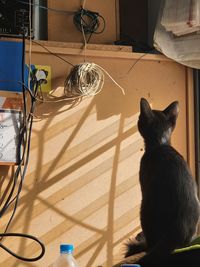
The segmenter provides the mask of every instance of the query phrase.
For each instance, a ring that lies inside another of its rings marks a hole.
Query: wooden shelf
[[[84,53],[86,53],[86,56],[91,57],[114,58],[130,59],[134,59],[136,60],[141,58],[142,59],[147,60],[172,61],[163,55],[143,53],[138,53],[132,52],[132,47],[130,46],[107,45],[103,44],[88,44],[87,47],[86,52],[84,52],[84,48],[83,44],[79,43],[67,43],[63,42],[45,41],[33,41],[31,51],[35,53],[41,53],[45,54],[50,53],[41,46],[44,46],[53,53],[59,54],[62,55],[84,56]],[[29,49],[29,43],[27,40],[26,50],[28,53]]]

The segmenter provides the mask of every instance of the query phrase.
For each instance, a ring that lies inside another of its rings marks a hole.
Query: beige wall
[[[143,152],[143,142],[137,130],[137,121],[139,110],[139,101],[141,97],[147,98],[152,104],[153,108],[162,109],[175,100],[180,101],[180,113],[173,137],[173,145],[187,158],[190,145],[186,127],[188,112],[192,113],[192,97],[191,72],[184,67],[161,56],[151,55],[146,55],[131,69],[133,65],[142,55],[127,52],[113,51],[88,51],[87,59],[100,65],[108,71],[112,76],[125,90],[125,97],[118,87],[107,77],[102,91],[94,97],[83,99],[79,104],[72,106],[65,99],[61,102],[47,103],[38,104],[35,113],[36,117],[34,122],[32,135],[30,161],[21,196],[19,206],[10,231],[27,233],[35,235],[45,243],[46,249],[46,255],[40,261],[33,263],[24,263],[15,260],[3,251],[1,251],[0,266],[12,267],[16,266],[51,267],[59,252],[59,244],[63,242],[72,242],[75,246],[75,255],[81,267],[96,267],[100,265],[111,267],[114,261],[120,258],[124,241],[139,230],[139,223],[140,189],[138,181],[139,162]],[[37,46],[33,45],[32,63],[52,66],[52,83],[54,89],[62,87],[66,76],[70,70],[70,66]],[[26,255],[32,256],[39,253],[38,248],[34,243],[8,238],[4,242],[18,252],[26,251]],[[77,49],[59,48],[52,44],[48,48],[56,53],[60,51],[60,55],[74,64],[84,61]],[[8,167],[1,167],[1,180],[4,187],[9,180],[7,176]],[[2,229],[11,213],[0,220]],[[192,126],[193,122],[187,128]]]
[[[112,0],[106,1],[108,0],[94,0],[90,1],[88,0],[85,5],[85,9],[97,12],[102,16],[103,16],[106,22],[106,27],[104,32],[100,34],[93,34],[90,40],[90,43],[113,44],[118,38],[118,9],[117,7],[118,1]],[[83,38],[82,33],[77,30],[73,22],[73,15],[66,15],[56,12],[49,11],[48,16],[48,39],[52,41],[77,42],[83,42]],[[80,8],[82,1],[80,0],[67,1],[63,0],[56,1],[54,0],[48,0],[48,7],[58,9],[69,11],[73,11],[77,12]],[[101,20],[99,20],[100,24],[101,26]]]

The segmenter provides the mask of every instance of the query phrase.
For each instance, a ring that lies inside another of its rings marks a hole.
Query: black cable
[[[13,202],[15,201],[15,203],[13,211],[5,230],[5,232],[6,232],[15,214],[18,203],[19,195],[21,191],[27,168],[29,159],[30,149],[31,136],[32,130],[33,118],[32,113],[33,115],[36,99],[36,97],[39,85],[37,83],[34,93],[33,97],[31,99],[31,105],[29,113],[26,124],[26,127],[24,127],[24,131],[26,131],[28,130],[27,142],[24,148],[24,152],[20,163],[20,167],[18,169],[15,174],[13,187],[9,195],[9,197],[4,205],[3,209],[1,211],[0,215],[1,217],[4,213]],[[17,178],[21,170],[21,165],[23,162],[24,166],[21,176],[21,179],[16,196],[11,200],[12,195],[13,195],[16,184],[16,176]],[[26,151],[26,158],[24,163],[24,161],[25,150]]]
[[[23,33],[22,44],[22,64],[21,69],[22,67],[22,86],[23,100],[24,110],[23,108],[24,116],[24,122],[25,124],[26,115],[27,117],[26,110],[26,97],[24,85],[25,83],[24,74],[25,58],[25,33]]]
[[[24,132],[23,130],[20,134],[21,137],[24,137],[24,134],[22,133],[26,133],[26,115],[27,117],[26,110],[26,99],[24,83],[24,73],[25,55],[25,34],[23,34],[22,43],[22,58],[21,73],[22,83],[21,83],[23,99],[23,114],[24,112],[23,118]],[[4,204],[4,205],[0,212],[0,217],[2,217],[9,205],[8,205],[11,199],[15,189],[17,181],[21,168],[24,159],[25,153],[25,151],[23,151],[23,156],[21,160],[18,164],[17,170],[15,172],[13,179],[14,182],[12,188],[8,197]],[[19,147],[21,148],[23,144],[23,140],[20,141]],[[7,226],[6,230],[8,228]],[[20,154],[20,151],[19,152]]]
[[[23,35],[22,44],[22,82],[20,82],[22,87],[23,103],[23,127],[21,128],[20,137],[19,147],[24,149],[21,156],[21,151],[19,151],[20,155],[20,160],[14,174],[13,179],[13,184],[10,192],[4,204],[2,209],[0,211],[0,217],[2,217],[7,210],[10,206],[10,205],[14,203],[14,208],[9,220],[4,231],[4,233],[0,233],[0,241],[6,236],[15,236],[28,238],[33,240],[37,242],[41,247],[42,251],[37,257],[31,258],[24,257],[20,256],[13,252],[5,246],[0,242],[0,247],[9,253],[13,256],[21,260],[30,262],[40,260],[38,259],[42,258],[45,252],[45,248],[42,242],[35,237],[34,236],[20,233],[6,233],[15,215],[18,204],[20,193],[22,189],[23,183],[28,165],[30,150],[31,137],[33,120],[33,115],[39,83],[37,81],[33,93],[30,93],[30,90],[28,90],[31,97],[31,101],[30,110],[27,115],[26,96],[26,92],[27,88],[24,82],[24,75],[25,53],[25,35]],[[13,196],[19,176],[21,177],[19,184],[18,189],[14,198]],[[23,170],[22,168],[23,165]]]
[[[42,47],[43,48],[52,55],[58,58],[66,63],[67,63],[72,66],[74,67],[74,65],[68,61],[66,60],[62,57],[48,49],[47,47],[36,41],[32,40],[32,42]]]
[[[19,197],[22,187],[26,172],[28,165],[29,158],[30,152],[30,148],[31,138],[33,119],[33,115],[32,115],[34,111],[35,103],[35,98],[33,98],[31,102],[31,107],[28,118],[28,123],[27,123],[29,127],[28,128],[28,135],[26,147],[27,147],[27,155],[24,163],[24,167],[21,175],[21,179],[16,196],[8,203],[7,208],[15,201],[15,203],[14,208],[8,223],[6,227],[5,232],[7,232],[7,230],[14,216],[18,205]],[[38,89],[38,85],[37,84],[36,89],[34,94],[36,97]]]
[[[9,196],[9,197],[4,205],[3,209],[1,211],[1,217],[3,212],[4,213],[13,202],[15,201],[13,212],[6,227],[5,232],[6,232],[15,214],[18,203],[19,195],[21,191],[27,168],[29,159],[30,149],[31,136],[32,130],[33,118],[32,113],[33,115],[35,105],[37,92],[39,87],[38,84],[37,84],[33,97],[31,100],[31,105],[29,114],[27,120],[26,125],[24,128],[24,133],[26,130],[26,135],[27,133],[27,129],[28,131],[27,141],[24,148],[23,155],[21,160],[20,165],[15,174],[14,181],[15,181],[13,185],[12,191]],[[17,178],[21,170],[21,165],[23,162],[24,166],[21,176],[21,179],[16,196],[11,200],[12,195],[13,195],[16,184],[16,176]],[[26,158],[24,163],[24,158],[25,152],[26,150]]]
[[[22,81],[12,80],[0,80],[0,84],[1,82],[4,83],[17,83],[24,86],[24,87],[27,91],[29,93],[30,97],[34,98],[32,91],[25,85],[27,84],[23,84]]]
[[[83,30],[86,35],[88,34],[92,35],[93,34],[98,34],[102,33],[105,29],[106,23],[105,24],[105,19],[97,12],[95,12],[81,8],[80,10],[76,12],[73,18],[73,21],[76,27],[81,33]],[[100,24],[101,26],[100,20],[102,23],[102,28],[103,29],[99,30]]]
[[[1,238],[2,237],[11,236],[16,237],[20,237],[34,240],[35,241],[41,246],[41,253],[37,256],[33,258],[29,258],[18,255],[9,249],[4,245],[1,242],[0,244],[0,248],[4,249],[7,252],[16,258],[23,261],[30,262],[36,261],[42,258],[45,252],[45,247],[43,243],[35,237],[31,235],[19,233],[0,233]]]
[[[24,128],[22,132],[20,134],[21,137],[23,137],[25,132],[26,132],[26,115],[27,117],[26,110],[26,97],[25,90],[26,90],[24,86],[24,73],[25,55],[25,34],[23,34],[22,43],[22,57],[21,74],[22,81],[21,83],[23,99],[23,114],[24,112],[23,118],[23,122]],[[4,205],[1,211],[0,212],[0,216],[1,218],[7,208],[7,206],[13,194],[16,184],[17,180],[20,170],[21,167],[23,163],[25,153],[24,152],[21,160],[18,164],[18,167],[15,173],[14,178],[14,183],[10,193],[7,200]],[[20,148],[22,144],[23,145],[24,144],[20,143]]]

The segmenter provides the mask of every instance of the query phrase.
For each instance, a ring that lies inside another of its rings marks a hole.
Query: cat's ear
[[[148,120],[152,120],[154,116],[154,115],[150,106],[147,100],[143,98],[141,98],[140,103],[140,110],[141,116],[143,116],[147,118]]]
[[[175,125],[177,117],[178,117],[179,111],[179,105],[178,101],[174,101],[176,102],[173,102],[164,110],[163,111],[169,120],[172,124],[173,125]]]

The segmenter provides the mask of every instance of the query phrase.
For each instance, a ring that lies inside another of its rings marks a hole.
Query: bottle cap
[[[60,253],[69,253],[73,252],[74,248],[75,247],[71,244],[61,244],[60,247]]]

